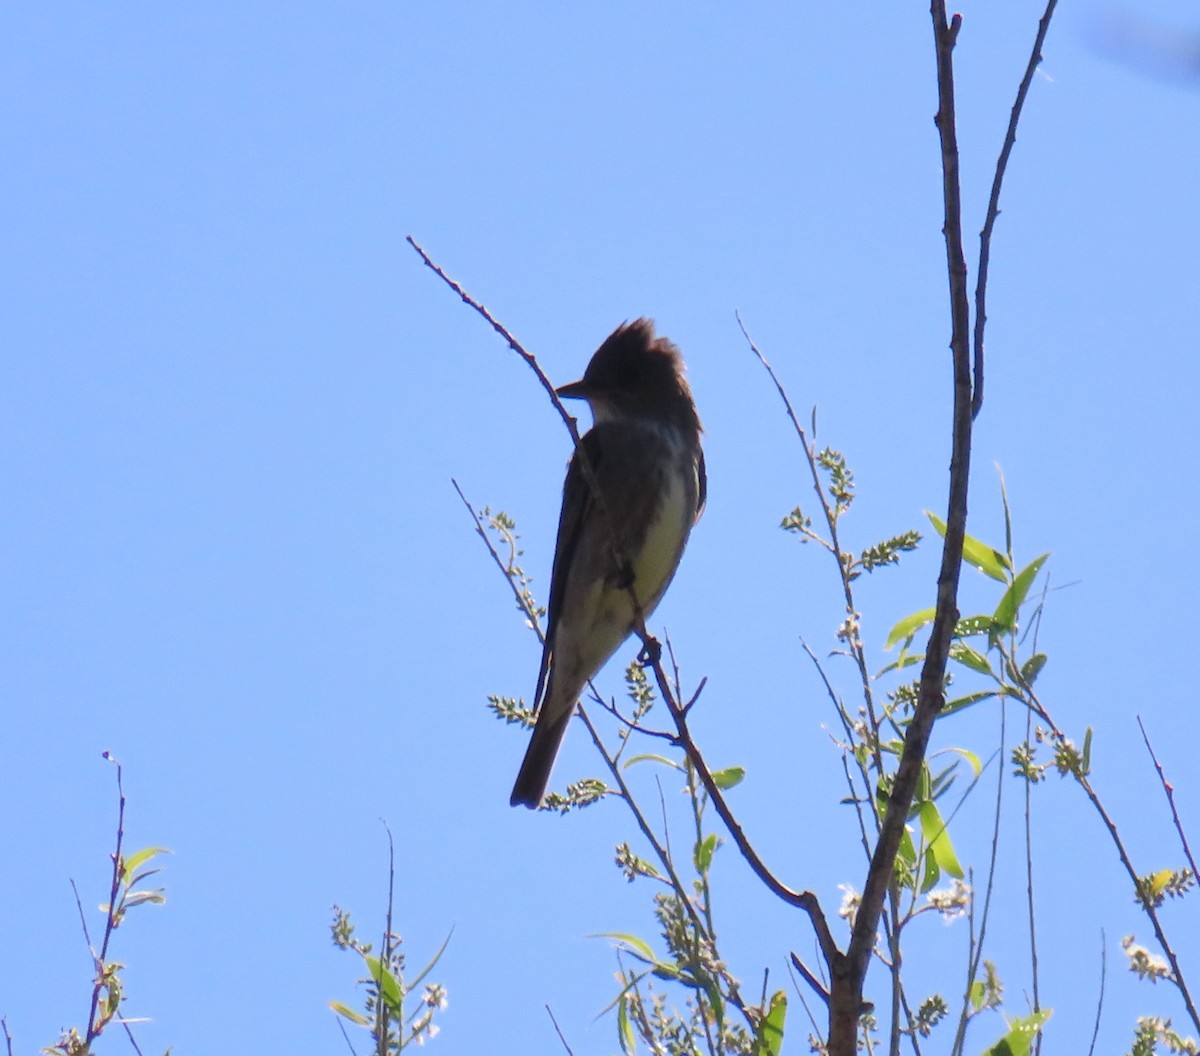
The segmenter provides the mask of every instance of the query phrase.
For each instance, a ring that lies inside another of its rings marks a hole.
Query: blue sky
[[[851,542],[863,547],[945,508],[950,380],[931,35],[925,5],[346,5],[12,5],[2,14],[3,450],[0,766],[0,1010],[24,1053],[85,1018],[89,968],[68,878],[91,906],[103,900],[116,797],[105,748],[125,764],[129,846],[167,845],[167,905],[134,914],[117,943],[143,1050],[337,1052],[343,1044],[325,1002],[352,997],[356,965],[327,941],[334,901],[376,932],[386,885],[385,818],[397,837],[397,924],[418,964],[455,930],[438,975],[451,991],[439,1052],[558,1052],[547,1003],[578,1054],[612,1052],[613,954],[596,932],[653,932],[646,889],[624,884],[610,858],[633,829],[617,802],[563,820],[507,807],[525,737],[489,717],[486,694],[531,695],[539,656],[449,483],[516,518],[543,599],[569,439],[531,374],[403,243],[410,233],[508,325],[559,383],[574,379],[615,324],[644,313],[683,348],[706,430],[710,504],[655,624],[670,631],[689,680],[709,676],[696,733],[711,762],[749,769],[732,802],[778,873],[832,905],[865,875],[825,726],[834,720],[798,640],[827,653],[841,617],[836,580],[819,553],[778,530],[780,517],[810,496],[805,469],[774,392],[737,330],[736,309],[801,409],[819,406],[820,439],[845,451],[860,483]],[[996,464],[1006,477],[1022,557],[1049,551],[1053,593],[1043,627],[1043,700],[1076,738],[1094,726],[1096,782],[1146,870],[1182,864],[1133,717],[1143,716],[1197,839],[1192,636],[1183,618],[1196,595],[1196,335],[1200,90],[1122,63],[1095,45],[1099,7],[1065,4],[1052,31],[1010,169],[992,260],[987,402],[977,430],[970,531],[1001,540]],[[1135,1014],[1181,1015],[1168,990],[1135,984],[1119,953],[1121,935],[1148,936],[1101,827],[1072,786],[1053,780],[1036,795],[1043,1003],[1055,1008],[1052,1049],[1091,1034],[1104,928],[1109,973],[1100,1052],[1126,1045]],[[995,157],[1041,4],[966,4],[957,60],[970,267]],[[809,926],[761,892],[728,846],[716,865],[733,970],[785,986],[787,951],[812,949]],[[937,553],[931,541],[902,565],[861,583],[860,603],[873,663],[894,620],[932,602]],[[955,994],[965,929],[932,924],[912,942],[918,976]],[[1021,925],[992,932],[1014,1013],[1028,984]],[[936,735],[987,754],[998,718],[979,709]],[[960,818],[963,857],[985,861],[990,788]],[[582,730],[571,731],[558,781],[597,771]],[[1187,904],[1167,912],[1195,980],[1200,949]],[[1139,14],[1156,24],[1186,26],[1191,4],[1142,2]],[[995,606],[988,581],[967,575],[962,610]],[[1012,856],[1000,907],[1019,907],[1024,873]],[[804,1051],[802,1013],[794,1003],[787,1051]],[[998,1018],[971,1035],[974,1052],[1003,1032]],[[1016,815],[1005,824],[1006,854],[1019,851]],[[615,661],[600,685],[620,692]]]

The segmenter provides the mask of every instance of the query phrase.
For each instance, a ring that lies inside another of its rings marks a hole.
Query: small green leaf
[[[763,1018],[754,1041],[753,1056],[779,1056],[782,1046],[787,1007],[787,997],[785,991],[778,991],[772,997],[766,1014]]]
[[[694,852],[694,862],[697,872],[702,876],[707,874],[711,866],[713,855],[720,842],[718,836],[714,833],[697,842]]]
[[[328,1002],[330,1008],[336,1013],[360,1026],[367,1026],[369,1021],[366,1017],[341,1002],[335,1001]]]
[[[1008,1021],[1009,1030],[1001,1039],[984,1052],[983,1056],[1029,1056],[1034,1040],[1049,1017],[1052,1010],[1044,1009],[1027,1017]]]
[[[991,633],[994,625],[992,616],[978,614],[967,617],[962,617],[957,621],[953,632],[955,638],[962,638]]]
[[[987,658],[982,654],[961,642],[955,642],[950,646],[949,653],[950,658],[963,665],[983,675],[994,676]]]
[[[618,1035],[622,1051],[627,1056],[636,1056],[636,1038],[628,1014],[628,996],[623,993],[618,1003]]]
[[[1038,573],[1050,554],[1046,553],[1034,560],[1017,575],[1002,597],[993,616],[996,634],[1016,632],[1017,627],[1017,617],[1021,605],[1024,601]]]
[[[939,713],[938,718],[943,718],[958,711],[963,710],[973,705],[996,695],[994,691],[979,691],[947,702]]]
[[[364,959],[371,977],[377,985],[380,996],[391,1013],[395,1015],[401,1015],[403,1006],[403,993],[399,983],[388,967],[378,958],[371,955],[364,955]]]
[[[1081,761],[1081,772],[1086,775],[1090,773],[1090,758],[1093,734],[1093,730],[1090,726],[1086,729]]]
[[[733,766],[711,773],[714,782],[720,790],[730,789],[741,783],[747,773],[743,767]]]
[[[142,864],[161,854],[172,853],[165,847],[149,847],[134,853],[123,860],[122,867],[122,881],[128,886],[132,883],[130,879]]]
[[[981,1008],[985,999],[985,988],[982,981],[976,980],[971,985],[969,991],[969,996],[972,1007],[977,1011]]]
[[[1048,660],[1047,654],[1041,653],[1036,653],[1022,665],[1021,670],[1022,679],[1026,685],[1031,686],[1033,684]]]
[[[884,645],[885,650],[889,650],[899,642],[909,639],[919,630],[933,621],[936,611],[933,607],[919,611],[904,618],[897,623],[889,633]]]
[[[165,893],[160,889],[145,891],[135,891],[128,894],[122,901],[122,908],[126,910],[134,906],[145,903],[162,904],[166,902]]]
[[[961,748],[951,748],[944,750],[956,754],[966,761],[971,768],[974,778],[978,778],[982,770],[982,764],[979,756],[975,753],[969,750]]]
[[[596,937],[605,938],[620,944],[630,953],[637,958],[648,964],[657,964],[657,958],[651,946],[643,940],[636,936],[628,933],[613,933],[599,933]]]
[[[931,854],[926,854],[923,860],[923,868],[920,892],[927,893],[936,886],[941,877],[941,873],[936,858]]]
[[[682,766],[676,761],[661,755],[650,753],[645,753],[631,757],[624,762],[624,767],[628,768],[639,762],[655,762],[660,763],[675,769],[682,769]]]
[[[1009,580],[1007,573],[1011,571],[1011,566],[1006,556],[1000,552],[969,535],[964,535],[963,560],[994,580],[1007,584]],[[946,523],[927,509],[925,513],[940,536],[944,539],[946,532]]]
[[[939,868],[958,880],[964,878],[965,874],[957,858],[947,829],[935,804],[931,800],[921,804],[920,815],[922,832],[931,858],[935,859]]]

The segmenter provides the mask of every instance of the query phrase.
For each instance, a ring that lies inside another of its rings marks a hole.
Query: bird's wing
[[[707,495],[706,467],[703,449],[697,445],[698,456],[696,465],[697,481],[696,511],[693,523],[698,522],[705,508]]]
[[[534,699],[539,710],[543,702],[554,651],[554,644],[569,572],[580,539],[594,503],[591,486],[579,464],[578,450],[570,460],[565,481],[547,609],[547,625],[541,662]],[[602,445],[594,428],[581,439],[581,446],[595,475],[599,480],[602,449]]]

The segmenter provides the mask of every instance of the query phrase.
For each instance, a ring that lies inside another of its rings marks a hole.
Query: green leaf
[[[378,958],[371,955],[364,955],[364,959],[371,977],[377,985],[380,996],[391,1013],[397,1016],[401,1015],[403,1004],[403,992],[398,981],[387,966]]]
[[[1045,665],[1048,659],[1047,655],[1043,653],[1036,653],[1022,665],[1021,670],[1022,679],[1026,685],[1032,685]]]
[[[1086,730],[1082,752],[1081,765],[1081,770],[1084,775],[1090,774],[1090,760],[1093,732],[1093,728],[1089,726]]]
[[[949,653],[950,658],[963,665],[981,674],[994,677],[990,664],[985,656],[972,648],[960,642],[955,642],[950,646]]]
[[[639,762],[655,762],[660,763],[675,769],[683,769],[679,763],[667,757],[661,755],[649,753],[645,753],[631,757],[625,761],[624,766],[626,768],[630,767]]]
[[[628,998],[626,994],[622,994],[618,1002],[617,1012],[618,1024],[618,1035],[622,1051],[627,1056],[636,1056],[636,1037],[631,1023],[628,1016]]]
[[[162,889],[145,891],[135,891],[128,894],[121,900],[122,909],[126,910],[134,906],[145,903],[165,904],[166,898]]]
[[[1008,1021],[1009,1030],[1001,1039],[984,1052],[983,1056],[1029,1056],[1034,1039],[1050,1016],[1052,1010],[1044,1009],[1029,1016]]]
[[[904,618],[897,623],[889,633],[884,645],[885,650],[889,650],[899,642],[909,639],[919,630],[933,621],[936,611],[933,607],[920,611]]]
[[[753,1056],[779,1056],[782,1046],[787,1007],[786,993],[782,990],[775,993],[772,997],[766,1014],[761,1021],[754,1043]]]
[[[976,980],[971,985],[969,991],[969,998],[972,1006],[976,1011],[980,1010],[985,999],[985,987],[982,981]]]
[[[969,535],[964,535],[963,560],[994,580],[1007,584],[1009,580],[1008,574],[1011,570],[1011,565],[1005,555]],[[925,513],[940,536],[944,539],[946,532],[946,523],[927,509]]]
[[[651,946],[643,940],[636,936],[628,933],[613,933],[599,933],[596,937],[602,937],[620,944],[632,955],[646,963],[652,965],[657,964],[657,958]]]
[[[341,1002],[335,1001],[328,1002],[330,1008],[336,1013],[360,1026],[367,1026],[369,1021],[366,1017]]]
[[[936,886],[941,877],[941,873],[936,858],[931,854],[926,854],[923,859],[923,867],[920,893],[926,893]]]
[[[922,834],[926,843],[930,857],[934,859],[941,870],[958,879],[964,878],[965,874],[955,854],[949,834],[936,805],[930,800],[920,806],[920,815]]]
[[[994,627],[993,617],[982,614],[977,614],[966,617],[962,617],[957,621],[953,632],[955,638],[962,638],[984,634],[990,634]]]
[[[1019,573],[1005,592],[993,616],[996,634],[1014,632],[1017,628],[1017,617],[1021,605],[1024,601],[1038,573],[1050,554],[1046,553],[1034,560]]]
[[[969,750],[961,748],[949,748],[944,750],[956,754],[966,761],[971,768],[973,775],[976,779],[980,776],[982,769],[982,764],[980,759],[977,754]]]
[[[707,874],[711,866],[713,855],[720,842],[718,836],[714,833],[697,842],[694,852],[694,862],[697,872],[702,876]]]
[[[158,855],[170,853],[169,849],[162,847],[149,847],[134,853],[123,860],[122,869],[122,882],[129,886],[131,882],[131,878],[140,866]]]
[[[711,773],[714,782],[720,790],[730,789],[741,783],[747,773],[743,767],[733,766]]]
[[[958,711],[963,710],[973,705],[996,695],[994,691],[979,691],[947,702],[939,713],[938,718],[943,718]]]
[[[453,934],[454,929],[452,927],[446,938],[431,959],[421,971],[410,983],[408,987],[409,991],[415,989],[432,970],[436,965],[444,953]]]

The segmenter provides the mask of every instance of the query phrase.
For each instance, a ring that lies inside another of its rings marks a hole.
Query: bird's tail
[[[574,711],[573,706],[559,718],[549,723],[539,722],[535,728],[511,794],[510,806],[523,805],[531,809],[537,808],[545,792],[556,756]]]

